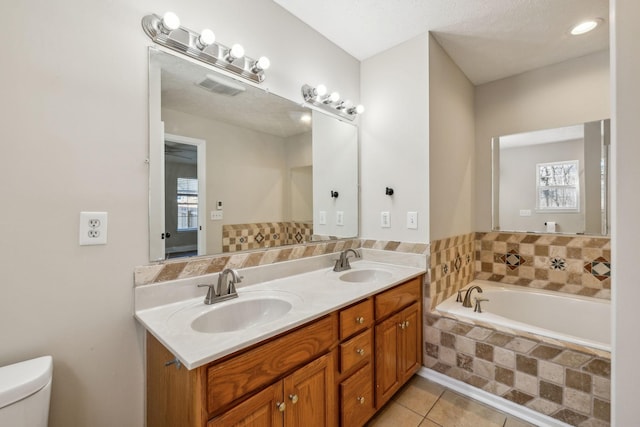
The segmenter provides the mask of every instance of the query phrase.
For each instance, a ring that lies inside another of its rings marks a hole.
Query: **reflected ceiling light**
[[[204,49],[215,42],[215,35],[213,31],[209,29],[204,29],[199,36],[196,41],[196,44],[200,50]]]
[[[353,108],[350,100],[340,100],[340,96],[338,92],[333,92],[327,96],[327,87],[321,84],[313,87],[306,84],[302,86],[302,94],[304,101],[317,107],[320,109],[349,120],[354,120],[356,116],[364,112],[364,108],[361,104]]]
[[[602,20],[600,19],[592,19],[580,23],[576,25],[571,29],[570,33],[573,35],[579,35],[584,34],[595,29],[599,25]]]
[[[243,61],[236,61],[245,57],[244,48],[238,44],[228,47],[216,42],[216,37],[213,31],[205,28],[200,34],[180,25],[180,21],[175,13],[167,12],[161,17],[154,14],[144,16],[142,20],[142,26],[146,34],[157,44],[203,62],[257,83],[261,83],[265,78],[264,70],[268,69],[270,65],[269,59],[261,56],[258,60],[248,57]]]
[[[244,57],[245,52],[243,47],[239,44],[234,44],[229,50],[228,48],[225,58],[228,62],[232,62],[243,57]]]
[[[300,117],[300,121],[304,123],[310,123],[311,121],[311,115],[307,113],[305,113]]]
[[[263,56],[258,59],[258,60],[254,62],[252,69],[255,72],[262,71],[268,69],[270,66],[270,61],[267,57]]]
[[[159,28],[164,34],[168,34],[172,31],[180,27],[180,21],[178,17],[175,13],[168,11],[163,16]]]

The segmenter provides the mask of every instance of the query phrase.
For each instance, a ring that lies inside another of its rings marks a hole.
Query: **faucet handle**
[[[465,289],[461,289],[457,291],[456,303],[457,302],[463,302],[462,295],[461,297],[462,292],[465,292]]]
[[[475,303],[474,312],[481,313],[482,313],[481,304],[481,302],[489,301],[489,299],[477,297],[475,299]]]
[[[211,284],[198,284],[197,287],[208,287],[207,296],[206,294],[205,300],[205,304],[211,304],[213,303],[216,296],[219,296],[216,294],[215,287],[217,285]]]

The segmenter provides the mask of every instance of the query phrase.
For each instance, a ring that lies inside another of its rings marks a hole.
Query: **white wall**
[[[249,56],[268,55],[272,63],[265,85],[278,94],[301,102],[300,85],[321,81],[355,99],[359,99],[359,63],[270,1],[240,0],[203,1],[149,0],[132,1],[62,0],[47,2],[27,0],[3,6],[4,33],[11,35],[3,48],[0,115],[4,117],[0,177],[4,183],[0,192],[4,207],[0,214],[3,243],[0,250],[3,268],[0,303],[0,365],[52,353],[55,362],[50,427],[143,426],[144,370],[142,331],[132,317],[133,266],[148,263],[148,173],[145,161],[148,155],[147,48],[151,43],[139,24],[145,14],[174,10],[187,28],[212,27],[222,44],[243,43]],[[78,213],[84,209],[109,212],[109,233],[107,246],[78,246]]]
[[[640,74],[640,57],[638,50],[639,31],[637,21],[640,16],[640,3],[636,0],[612,0],[612,24],[611,28],[612,56],[612,95],[613,213],[612,247],[613,277],[612,289],[614,338],[613,369],[612,426],[636,426],[640,417],[640,408],[638,404],[638,385],[640,381],[640,371],[638,367],[638,355],[640,351],[639,316],[640,288],[638,284],[638,244],[640,240],[640,223],[638,219],[640,200],[637,196],[637,184],[640,180],[640,169],[637,164],[640,159],[640,145],[638,141],[638,119],[640,115],[640,86],[637,81]]]
[[[429,36],[429,79],[430,83],[429,96],[429,156],[428,169],[430,186],[428,196],[430,200],[430,241],[472,232],[474,223],[473,193],[474,162],[474,87],[468,79],[437,42],[434,37]]]
[[[429,50],[428,33],[419,36],[362,62],[361,79],[362,102],[367,110],[361,117],[360,138],[361,161],[360,172],[361,198],[360,234],[364,238],[413,242],[429,242],[429,84],[428,69]],[[418,211],[418,230],[406,229],[406,215],[408,211]],[[391,213],[391,228],[380,228],[380,214],[383,210]],[[385,195],[386,186],[394,189],[394,196]]]
[[[477,86],[475,92],[475,144],[476,162],[475,185],[476,208],[475,231],[487,231],[491,229],[491,138],[498,136],[577,124],[610,117],[609,52],[603,51],[493,82]]]

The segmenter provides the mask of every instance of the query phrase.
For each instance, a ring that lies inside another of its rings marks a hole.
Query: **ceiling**
[[[331,41],[359,60],[363,60],[430,30],[440,44],[473,84],[477,85],[606,49],[609,45],[608,0],[273,0]],[[601,18],[605,21],[595,31],[579,36],[570,36],[569,31],[572,26],[588,18]]]

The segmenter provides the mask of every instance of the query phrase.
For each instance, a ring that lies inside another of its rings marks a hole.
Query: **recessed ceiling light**
[[[573,35],[579,35],[584,34],[596,28],[600,23],[602,19],[592,19],[580,23],[576,25],[571,29],[570,33]]]

